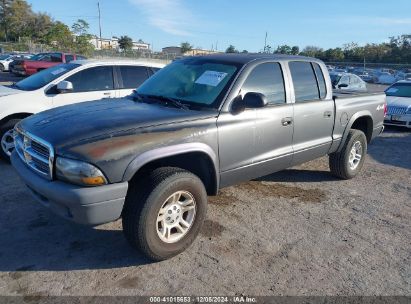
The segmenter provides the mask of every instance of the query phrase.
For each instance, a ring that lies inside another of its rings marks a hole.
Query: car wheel
[[[332,174],[342,179],[350,179],[356,176],[360,171],[363,166],[365,158],[367,151],[367,142],[365,134],[359,130],[351,129],[349,133],[343,148],[340,152],[333,153],[329,155],[329,164]]]
[[[3,64],[0,64],[0,72],[3,72],[5,69]]]
[[[0,127],[0,157],[7,161],[8,162],[10,162],[10,156],[14,149],[14,143],[13,134],[14,126],[21,120],[19,119],[12,119],[8,121],[5,124]]]
[[[182,252],[190,246],[198,234],[206,217],[207,207],[207,193],[201,180],[195,175],[187,171],[178,168],[166,167],[154,170],[145,177],[143,182],[131,187],[127,196],[122,218],[123,230],[126,238],[132,246],[140,251],[151,260],[158,261],[170,258]]]

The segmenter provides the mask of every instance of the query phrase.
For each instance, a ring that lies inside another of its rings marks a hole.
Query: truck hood
[[[48,142],[57,148],[72,146],[86,142],[90,142],[97,141],[123,134],[131,134],[145,131],[138,129],[152,127],[161,125],[208,118],[218,116],[217,110],[201,111],[186,110],[154,104],[149,104],[137,102],[127,98],[120,99],[107,99],[87,102],[65,106],[42,112],[25,119],[19,124],[19,128],[32,134]]]
[[[0,97],[5,96],[21,93],[22,93],[22,91],[18,89],[13,88],[5,86],[0,86]]]
[[[386,101],[387,99],[387,104],[388,106],[407,107],[411,106],[411,98],[407,97],[401,97],[391,96],[387,96]]]

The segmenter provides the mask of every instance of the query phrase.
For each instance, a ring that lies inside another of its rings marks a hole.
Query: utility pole
[[[101,17],[100,6],[99,2],[97,3],[98,7],[98,11],[99,25],[99,29],[100,45],[100,49],[102,49],[102,38],[101,23]]]
[[[265,36],[264,51],[265,54],[267,47],[267,37],[268,33],[266,31]]]

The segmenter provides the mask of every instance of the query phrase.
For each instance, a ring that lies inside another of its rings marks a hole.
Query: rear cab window
[[[289,62],[289,66],[294,87],[295,97],[295,102],[297,103],[313,101],[317,101],[326,98],[326,85],[324,76],[320,67],[318,64],[309,62],[301,61],[293,61]]]

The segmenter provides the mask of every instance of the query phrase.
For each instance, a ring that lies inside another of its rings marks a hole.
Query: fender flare
[[[123,181],[130,181],[135,174],[145,165],[153,161],[162,159],[162,158],[179,155],[192,152],[198,152],[206,154],[209,157],[213,164],[216,183],[216,191],[219,187],[219,183],[220,179],[219,172],[219,161],[217,156],[213,149],[209,146],[203,143],[196,143],[186,143],[163,147],[147,151],[139,155],[132,160],[127,167],[123,176]]]
[[[371,112],[367,110],[363,110],[358,112],[353,115],[347,124],[343,134],[342,139],[338,148],[336,152],[340,152],[342,149],[348,136],[350,129],[351,131],[352,126],[357,119],[360,118],[365,117],[369,117],[372,121],[372,116]]]

